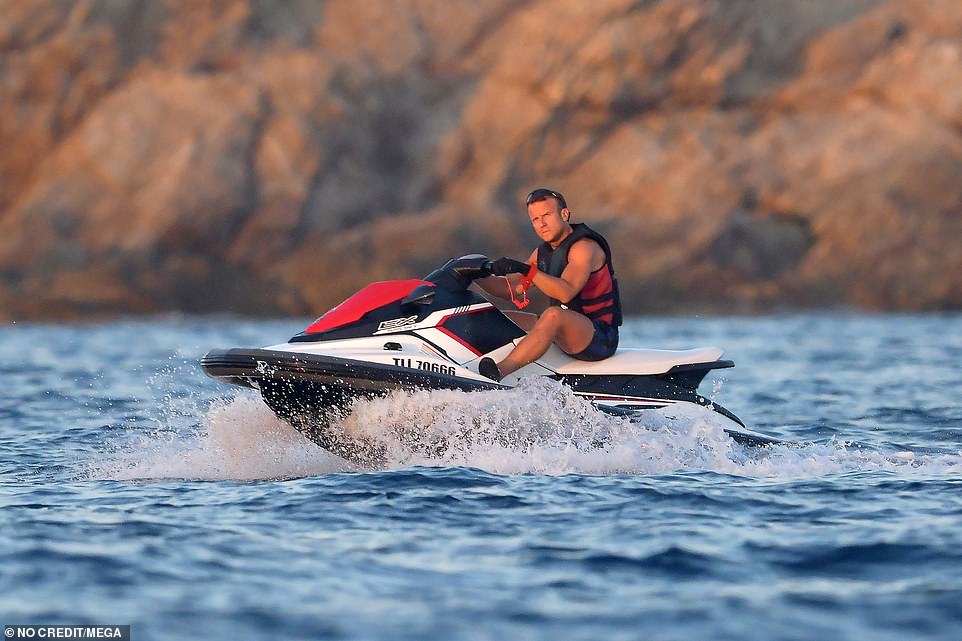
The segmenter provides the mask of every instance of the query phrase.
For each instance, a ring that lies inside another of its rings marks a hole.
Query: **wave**
[[[195,479],[200,480],[251,480],[305,477],[350,470],[351,466],[339,458],[316,446],[274,415],[256,396],[240,393],[232,399],[216,401],[203,415],[201,423],[188,432],[163,426],[149,433],[136,435],[114,446],[104,463],[93,464],[86,473],[89,478],[121,480]]]
[[[883,471],[917,475],[936,475],[962,472],[962,453],[921,453],[881,445],[873,446],[836,440],[755,448],[736,444],[723,430],[730,425],[725,418],[707,409],[688,405],[646,411],[631,420],[602,413],[556,381],[533,377],[512,390],[467,393],[445,390],[395,393],[382,398],[358,402],[336,428],[348,436],[376,444],[380,456],[375,467],[388,470],[409,467],[472,467],[498,474],[658,475],[688,471],[706,471],[744,477],[783,479],[810,478],[855,472]],[[316,446],[278,418],[254,395],[241,391],[235,398],[214,402],[188,434],[170,427],[141,435],[117,447],[110,461],[89,471],[91,477],[123,480],[176,478],[249,480],[301,477],[359,470],[354,466]]]

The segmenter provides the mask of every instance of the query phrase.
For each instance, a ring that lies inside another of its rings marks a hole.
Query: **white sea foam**
[[[602,413],[557,382],[546,379],[529,379],[513,390],[466,394],[452,391],[401,393],[357,405],[345,423],[344,430],[379,442],[385,450],[385,466],[432,465],[466,465],[497,473],[663,474],[684,471],[710,471],[748,477],[804,478],[859,471],[924,469],[931,473],[962,470],[962,455],[917,455],[910,452],[875,450],[839,442],[791,444],[761,448],[738,445],[724,430],[733,426],[727,419],[709,409],[686,404],[643,412],[631,420]]]
[[[231,400],[217,402],[207,410],[199,427],[188,435],[166,428],[138,436],[118,446],[107,463],[101,463],[89,472],[90,477],[122,480],[182,478],[210,480],[247,480],[300,477],[324,474],[351,469],[350,465],[312,443],[274,415],[258,398],[246,393],[240,393]]]
[[[684,471],[709,471],[747,477],[792,479],[865,471],[935,474],[962,472],[962,454],[934,455],[856,446],[837,441],[754,448],[736,444],[723,430],[732,425],[723,417],[707,409],[688,405],[644,412],[632,420],[602,413],[557,382],[539,378],[526,380],[514,390],[467,393],[446,390],[400,393],[356,404],[349,416],[335,427],[344,434],[373,443],[382,455],[370,468],[395,468],[411,466],[468,466],[503,474],[663,474]],[[194,432],[186,436],[170,428],[142,436],[120,447],[111,463],[92,472],[92,477],[117,479],[180,478],[244,480],[309,476],[357,469],[305,439],[248,392],[215,404],[204,414]]]

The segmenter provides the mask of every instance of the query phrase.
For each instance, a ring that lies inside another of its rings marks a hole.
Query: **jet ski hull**
[[[356,400],[380,397],[398,390],[448,389],[468,392],[485,390],[508,389],[506,385],[446,373],[399,367],[332,356],[297,353],[267,349],[228,349],[210,351],[200,363],[209,376],[229,383],[258,390],[264,401],[276,414],[318,445],[354,462],[368,462],[378,457],[370,444],[348,441],[330,428],[331,423],[342,418]],[[705,398],[668,375],[599,377],[554,375],[605,413],[633,417],[639,409],[660,407],[679,402],[697,404],[716,411],[743,428],[742,422],[724,407]],[[727,433],[738,442],[754,446],[771,445],[777,440],[745,430],[726,429]]]
[[[289,402],[305,408],[321,408],[334,404],[342,405],[358,398],[373,398],[401,389],[448,389],[466,391],[504,388],[497,383],[472,380],[447,374],[415,369],[395,367],[374,363],[324,355],[302,354],[266,349],[228,349],[210,351],[201,361],[202,368],[209,376],[237,385],[249,387],[263,391],[265,387],[278,386],[302,387],[310,393],[292,395]]]
[[[356,400],[381,397],[398,390],[443,389],[474,391],[505,387],[493,382],[476,381],[455,376],[416,369],[392,367],[385,365],[336,357],[301,354],[265,349],[211,350],[201,361],[202,368],[209,376],[232,384],[256,389],[273,412],[319,446],[345,459],[358,463],[371,463],[380,459],[381,453],[376,445],[345,437],[330,427],[333,422],[342,419]]]

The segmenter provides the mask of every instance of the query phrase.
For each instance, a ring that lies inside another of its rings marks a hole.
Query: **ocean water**
[[[701,388],[753,428],[795,443],[763,449],[745,448],[725,437],[723,419],[705,410],[651,412],[635,423],[597,413],[557,386],[534,380],[515,392],[401,394],[357,406],[351,426],[394,443],[385,469],[359,470],[317,448],[272,415],[251,392],[232,389],[202,375],[197,359],[211,347],[272,345],[303,329],[305,318],[255,322],[224,318],[164,318],[68,327],[17,323],[0,328],[0,624],[130,624],[133,639],[475,639],[692,640],[696,639],[849,640],[962,639],[962,315],[808,314],[743,318],[632,318],[623,332],[623,345],[678,348],[717,344],[737,366],[717,373]],[[608,437],[603,451],[588,446],[600,432]],[[441,439],[448,445],[440,455],[428,445]]]

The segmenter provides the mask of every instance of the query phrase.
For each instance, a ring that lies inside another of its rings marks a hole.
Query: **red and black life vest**
[[[613,268],[610,248],[606,239],[583,223],[575,223],[571,225],[573,231],[554,249],[545,241],[537,249],[537,264],[539,271],[555,277],[560,277],[568,263],[568,254],[572,245],[579,240],[586,238],[596,241],[605,253],[605,264],[590,275],[588,281],[580,292],[564,305],[568,308],[583,314],[592,320],[597,320],[619,327],[622,323],[622,314],[618,287]],[[561,301],[550,298],[550,305],[562,305]]]

